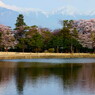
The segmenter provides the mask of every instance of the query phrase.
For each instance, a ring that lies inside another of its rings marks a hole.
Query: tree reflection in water
[[[14,92],[15,94],[16,95],[26,95],[23,93],[27,92],[25,88],[26,85],[30,85],[28,87],[32,90],[33,87],[36,87],[37,85],[41,86],[49,81],[53,82],[51,77],[58,78],[56,79],[60,81],[56,81],[53,83],[59,82],[61,88],[62,86],[63,90],[63,91],[59,93],[64,94],[65,92],[65,95],[68,91],[73,93],[73,95],[79,95],[78,93],[74,94],[75,90],[78,89],[79,93],[82,95],[83,91],[86,92],[86,93],[87,95],[93,95],[92,93],[94,93],[95,94],[94,88],[95,90],[95,65],[94,63],[80,64],[70,63],[72,64],[66,63],[68,64],[57,64],[39,63],[16,63],[4,62],[0,62],[0,87],[5,84],[9,86],[14,85],[12,84],[10,85],[9,83],[13,78],[15,81],[15,85],[17,89],[17,92]],[[9,89],[9,92],[11,92],[11,89]],[[38,91],[40,92],[40,88]],[[41,84],[38,83],[41,82]],[[55,95],[57,95],[56,92]],[[87,93],[91,93],[90,94],[88,94]],[[6,94],[5,94],[3,95],[8,95]],[[66,95],[71,95],[69,94],[68,94]],[[30,88],[31,86],[32,88]],[[15,93],[19,93],[17,94]]]

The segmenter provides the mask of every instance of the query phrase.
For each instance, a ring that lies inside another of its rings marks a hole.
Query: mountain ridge
[[[46,27],[51,29],[55,29],[60,28],[62,27],[60,23],[61,20],[66,20],[66,19],[70,20],[70,19],[74,20],[83,19],[88,19],[95,18],[95,14],[94,11],[89,12],[88,14],[84,13],[84,14],[76,12],[76,10],[72,9],[68,9],[67,7],[67,9],[64,7],[57,10],[51,12],[47,12],[39,10],[32,10],[34,11],[30,10],[25,12],[23,11],[16,11],[9,9],[1,7],[0,8],[0,24],[5,24],[3,25],[11,26],[12,28],[16,27],[14,25],[16,22],[17,17],[19,14],[23,14],[24,16],[24,17],[26,24],[30,26],[35,25],[42,27]],[[74,11],[71,11],[72,10]]]

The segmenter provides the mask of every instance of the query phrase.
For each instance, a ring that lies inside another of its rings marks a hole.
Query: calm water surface
[[[93,58],[88,58],[90,59],[85,58],[81,59],[76,59],[77,58],[73,59],[30,59],[12,60],[1,60],[0,63],[0,95],[95,95],[95,59]]]

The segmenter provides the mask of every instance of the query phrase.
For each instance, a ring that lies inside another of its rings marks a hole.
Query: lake
[[[6,60],[0,60],[0,95],[95,95],[95,59],[93,58],[75,58],[69,59],[71,58],[67,58],[65,59],[24,59]]]

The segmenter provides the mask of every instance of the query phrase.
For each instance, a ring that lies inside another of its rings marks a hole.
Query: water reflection
[[[0,62],[0,95],[72,95],[95,95],[95,63],[79,64],[71,63],[73,64],[51,64],[45,63],[47,64],[41,63],[25,63],[17,62],[19,63],[14,62],[10,63],[11,62]]]
[[[95,63],[95,58],[58,58],[60,59],[54,58],[40,58],[38,59],[19,59],[5,60],[1,60],[1,61],[14,62],[33,62],[46,63]]]

